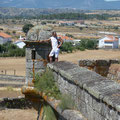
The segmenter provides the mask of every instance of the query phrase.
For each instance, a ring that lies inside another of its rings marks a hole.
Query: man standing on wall
[[[58,57],[60,49],[61,46],[63,42],[61,38],[58,39],[57,36],[56,32],[52,32],[52,37],[50,38],[51,42],[52,49],[49,55],[50,61],[51,62],[53,62],[53,57],[55,54],[55,61],[58,62]]]

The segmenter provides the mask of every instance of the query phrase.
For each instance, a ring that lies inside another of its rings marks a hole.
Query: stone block
[[[118,120],[118,113],[115,109],[108,105],[104,103],[103,102],[102,107],[101,115],[105,117],[106,119],[111,120]]]
[[[99,78],[97,78],[97,81],[94,81],[90,83],[90,82],[85,84],[84,86],[85,90],[86,88],[90,94],[99,99],[101,94],[102,94],[102,92],[107,90],[108,89],[112,88],[112,85],[113,87],[116,83],[114,81],[106,79],[104,81],[102,78],[102,80]]]
[[[70,84],[69,82],[69,87],[67,88],[68,92],[72,95],[70,96],[76,96],[77,85],[76,87],[74,84]],[[65,85],[66,85],[66,84],[65,83]]]
[[[81,100],[85,102],[85,96],[84,91],[85,93],[84,89],[83,89],[78,86],[76,90],[76,94],[80,100]]]
[[[59,81],[58,80],[58,74],[55,72],[53,72],[53,74],[55,82]]]
[[[64,117],[65,118],[67,119],[65,120],[85,120],[85,119],[81,113],[77,111],[73,110],[64,110],[62,114]]]
[[[79,62],[79,66],[84,66],[82,67],[86,66],[89,67],[87,66],[92,66],[90,67],[95,66],[95,60],[80,60]]]
[[[27,47],[26,50],[26,60],[31,60],[32,58],[32,53],[31,48]]]
[[[87,112],[87,108],[85,102],[81,101],[80,101],[77,107],[77,108],[82,114],[84,116],[87,118],[88,118]]]
[[[32,68],[36,69],[40,68],[38,69],[44,69],[45,67],[44,62],[42,61],[34,60],[36,61],[30,60],[26,63],[26,68],[34,69]]]
[[[99,113],[100,115],[101,113],[102,107],[102,103],[100,99],[95,99],[97,98],[93,97],[92,102],[92,106],[93,110]]]

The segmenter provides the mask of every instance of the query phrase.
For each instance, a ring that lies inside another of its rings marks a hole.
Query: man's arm
[[[62,43],[63,45],[63,40],[60,38],[57,40],[61,42],[60,43],[57,47],[57,48],[61,47]]]

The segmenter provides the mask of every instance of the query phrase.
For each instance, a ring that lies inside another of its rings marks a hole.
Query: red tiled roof
[[[11,38],[11,36],[5,33],[1,32],[0,31],[0,36],[4,38]]]
[[[118,37],[115,37],[111,35],[107,35],[108,38],[110,38],[110,40],[105,40],[108,41],[118,41],[119,40]]]
[[[113,42],[113,40],[104,40],[104,42]]]
[[[59,35],[57,36],[62,38],[60,39],[67,40],[73,40],[73,38],[66,36]]]

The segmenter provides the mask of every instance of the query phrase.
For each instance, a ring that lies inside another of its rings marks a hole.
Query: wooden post
[[[14,70],[14,77],[16,74],[16,70]]]
[[[7,74],[7,70],[5,70],[5,76]]]

